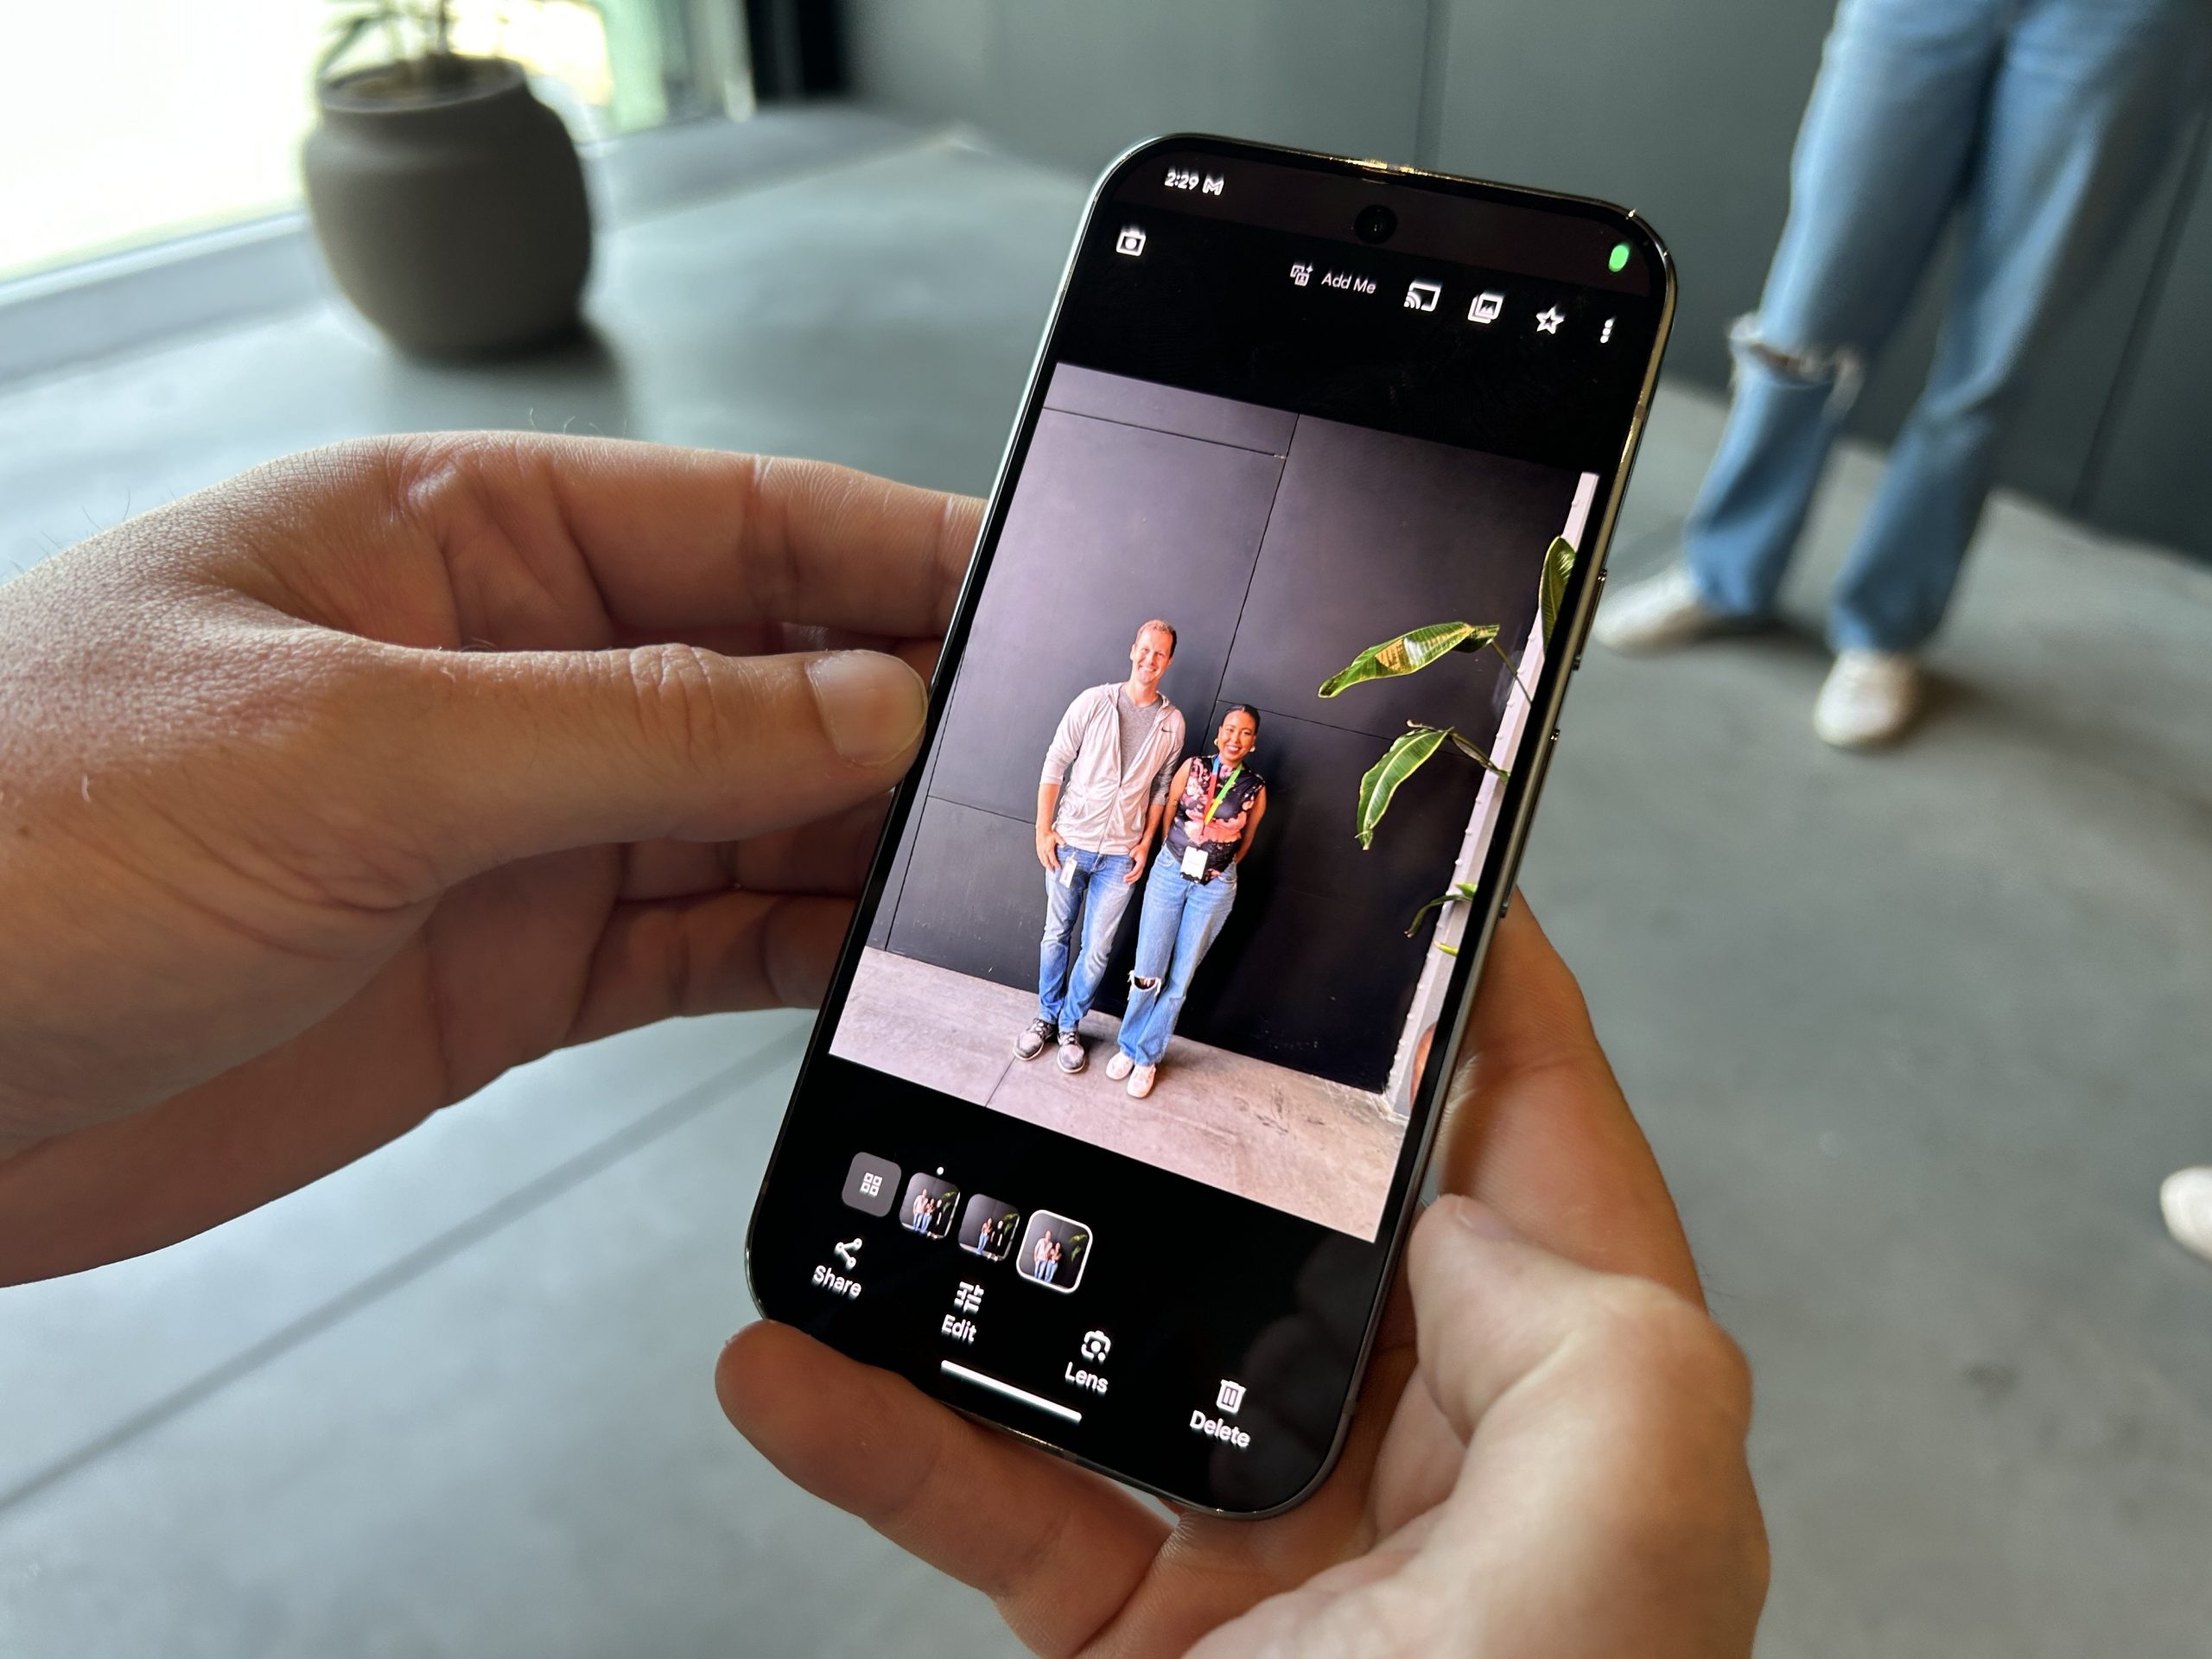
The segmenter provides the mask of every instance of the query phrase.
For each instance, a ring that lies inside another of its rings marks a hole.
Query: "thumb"
[[[1593,1418],[1623,1427],[1687,1416],[1705,1422],[1740,1449],[1749,1421],[1749,1376],[1741,1354],[1716,1323],[1686,1298],[1649,1280],[1588,1269],[1525,1241],[1493,1210],[1465,1197],[1445,1196],[1433,1205],[1414,1234],[1408,1261],[1422,1376],[1459,1437],[1468,1441],[1510,1408],[1516,1427],[1585,1426]]]
[[[726,842],[818,819],[889,790],[911,761],[924,727],[927,692],[916,673],[896,658],[864,650],[735,658],[685,645],[658,645],[601,652],[410,652],[414,719],[398,728],[410,750],[398,794],[405,821],[442,883],[531,855],[593,844],[665,838]]]

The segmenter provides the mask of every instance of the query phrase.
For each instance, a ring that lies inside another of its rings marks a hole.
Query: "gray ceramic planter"
[[[521,67],[504,60],[459,60],[457,85],[416,90],[389,67],[362,71],[319,86],[322,121],[304,143],[303,165],[309,215],[328,265],[342,291],[366,318],[402,348],[434,356],[464,356],[516,351],[574,330],[591,253],[591,225],[579,160],[561,120],[532,96]]]

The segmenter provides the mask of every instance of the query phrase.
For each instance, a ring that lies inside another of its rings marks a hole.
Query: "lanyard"
[[[1221,785],[1205,815],[1203,823],[1210,824],[1223,801],[1239,779],[1242,769],[1241,763],[1230,772],[1227,781]],[[1213,777],[1218,779],[1220,775],[1217,762],[1211,769]]]

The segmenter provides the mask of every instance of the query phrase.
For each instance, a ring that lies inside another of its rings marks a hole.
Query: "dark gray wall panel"
[[[997,20],[1002,0],[843,0],[846,44],[854,86],[871,99],[911,115],[941,120],[969,120],[994,124],[991,112],[999,105]]]
[[[1282,463],[1276,456],[1052,410],[1041,416],[950,703],[934,788],[938,794],[1014,817],[1032,817],[1044,754],[1067,703],[1084,688],[1127,677],[1129,645],[1141,621],[1162,614],[1179,629],[1176,656],[1163,687],[1185,709],[1207,707],[1215,695]]]
[[[1517,652],[1531,625],[1542,554],[1565,522],[1576,485],[1571,474],[1310,417],[1300,420],[1223,687],[1224,697],[1394,741],[1411,718],[1452,721],[1485,742],[1501,709],[1507,671],[1495,653],[1455,653],[1416,677],[1360,685],[1324,702],[1317,687],[1364,649],[1416,626],[1455,620],[1499,624],[1505,650]]]
[[[1036,857],[1030,821],[983,811],[938,798],[921,803],[905,895],[892,919],[887,943],[890,950],[1010,986],[1034,989],[1046,902],[1045,874]]]
[[[2212,304],[2208,304],[2206,271],[2212,269],[2212,171],[2201,171],[2192,179],[2186,217],[2177,230],[2162,289],[2147,313],[2133,373],[2118,397],[2101,448],[2101,460],[2082,503],[2093,518],[2132,534],[2159,540],[2212,561]]]
[[[1415,152],[1428,0],[846,0],[856,87],[863,95],[916,115],[973,120],[1028,152],[1090,174],[1137,140],[1171,130],[1216,130],[1300,146],[1410,162]]]
[[[1288,412],[1062,364],[1056,368],[1045,400],[1046,407],[1281,456],[1287,451],[1296,417]]]

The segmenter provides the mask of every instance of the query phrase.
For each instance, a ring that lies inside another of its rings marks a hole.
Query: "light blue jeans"
[[[1135,887],[1126,879],[1135,862],[1129,855],[1096,853],[1063,846],[1059,874],[1046,876],[1047,912],[1040,950],[1039,1016],[1052,1022],[1063,1036],[1074,1033],[1090,1008],[1103,979],[1119,925]],[[1079,930],[1081,947],[1070,958]]]
[[[1840,648],[1910,650],[1941,622],[1988,490],[1997,440],[2053,323],[2083,296],[2094,273],[2186,133],[2212,68],[2212,7],[2204,0],[1842,0],[1794,153],[1791,207],[1757,315],[1738,325],[1736,396],[1721,446],[1684,533],[1687,566],[1707,605],[1721,613],[1755,618],[1770,613],[1827,456],[1867,363],[1890,338],[1954,213],[1962,231],[1961,258],[1936,359],[1832,597],[1831,643]]]
[[[1236,898],[1236,879],[1235,865],[1212,880],[1202,883],[1182,875],[1179,863],[1163,848],[1152,866],[1140,918],[1135,966],[1118,1040],[1119,1051],[1137,1065],[1157,1065],[1167,1048],[1195,970],[1225,924]]]

